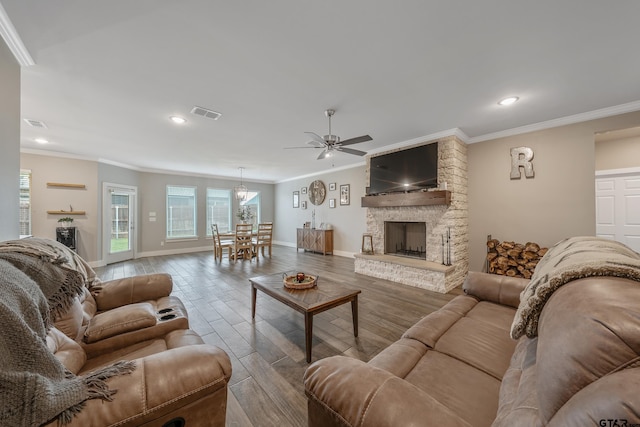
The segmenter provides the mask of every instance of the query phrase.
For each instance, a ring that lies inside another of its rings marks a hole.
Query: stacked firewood
[[[538,244],[530,242],[522,244],[506,241],[502,243],[494,238],[487,241],[487,264],[488,272],[501,275],[505,275],[513,277],[522,277],[527,279],[531,278],[536,266],[540,260],[548,250],[548,248],[541,248]]]

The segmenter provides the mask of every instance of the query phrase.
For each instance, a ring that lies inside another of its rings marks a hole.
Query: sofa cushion
[[[479,303],[475,298],[464,296],[458,296],[452,300],[439,310],[435,311],[424,317],[410,328],[403,334],[403,338],[409,338],[419,341],[428,347],[433,348],[440,337],[453,325],[463,317],[473,308]]]
[[[78,340],[82,338],[83,330],[82,326],[84,317],[83,312],[83,308],[78,297],[76,297],[67,312],[57,317],[54,323],[56,327],[68,337],[73,340]]]
[[[424,355],[428,349],[426,345],[414,339],[406,338],[402,338],[384,349],[368,362],[370,365],[387,371],[401,378],[403,378],[414,368],[416,364]]]
[[[510,327],[514,317],[515,311],[512,307],[503,305],[485,302],[480,302],[469,311],[466,316],[468,318],[484,322],[503,330],[510,331]]]
[[[468,313],[468,317],[462,318],[448,329],[446,333],[440,338],[435,346],[436,350],[458,359],[501,380],[509,365],[510,359],[515,347],[515,342],[509,336],[510,321],[499,328],[495,323],[502,317],[492,317],[490,321],[485,321],[473,313],[479,311],[485,314],[493,312],[491,308],[484,308],[485,305],[495,305],[492,303],[480,302]],[[515,313],[514,309],[507,308],[510,312]]]
[[[84,341],[90,343],[131,331],[153,326],[157,321],[157,315],[152,304],[148,303],[136,303],[112,309],[95,315],[91,320],[84,334]]]
[[[463,362],[436,351],[428,351],[415,366],[413,370],[406,376],[406,380],[427,393],[470,424],[476,426],[490,426],[496,414],[500,387],[500,381],[494,377],[483,372]]]
[[[71,372],[77,375],[85,363],[86,361],[86,355],[84,351],[78,343],[70,338],[58,329],[54,327],[49,330],[46,338],[47,346],[48,348],[63,365]]]
[[[81,374],[92,371],[101,367],[106,366],[118,360],[131,360],[146,357],[150,355],[157,354],[175,348],[185,347],[204,343],[201,337],[195,332],[191,330],[174,330],[166,335],[158,338],[140,342],[109,352],[104,352],[97,356],[88,359],[86,363],[82,368]]]

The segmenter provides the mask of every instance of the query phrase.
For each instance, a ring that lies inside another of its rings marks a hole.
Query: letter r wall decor
[[[524,171],[525,178],[534,178],[534,172],[532,160],[534,156],[533,150],[529,147],[517,147],[510,149],[511,159],[511,168],[510,179],[521,179],[521,167]]]

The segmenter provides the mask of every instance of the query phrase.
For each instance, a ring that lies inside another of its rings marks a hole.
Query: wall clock
[[[309,185],[308,192],[309,201],[315,205],[321,205],[325,198],[326,194],[326,190],[325,186],[323,182],[319,180],[315,180]]]

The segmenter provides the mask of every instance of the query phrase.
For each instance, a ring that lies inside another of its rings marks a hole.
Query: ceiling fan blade
[[[311,136],[311,141],[308,142],[309,145],[311,145],[315,146],[319,148],[326,146],[326,141],[320,136],[312,132],[305,132],[310,138]]]
[[[323,147],[307,146],[300,146],[296,147],[283,147],[283,149],[300,149],[317,148],[321,148]]]
[[[370,141],[373,139],[368,135],[364,135],[357,137],[348,139],[340,142],[341,147],[342,146],[355,144]]]
[[[329,157],[329,155],[330,151],[326,149],[317,157],[317,160],[321,160],[325,158]]]
[[[341,152],[342,152],[355,155],[363,156],[367,154],[366,152],[358,150],[347,148],[341,147],[337,147],[336,149]]]

